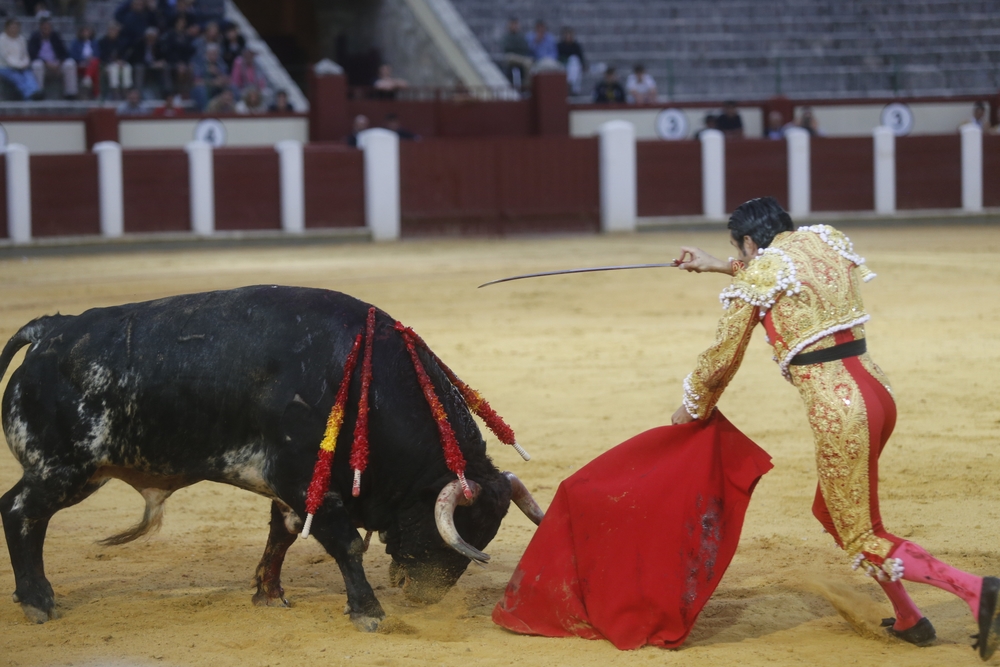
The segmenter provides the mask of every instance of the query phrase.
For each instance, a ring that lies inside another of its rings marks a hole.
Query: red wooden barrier
[[[599,228],[598,151],[596,139],[521,138],[404,142],[400,145],[402,234],[406,235],[474,233],[513,233],[529,231],[593,231]]]
[[[787,208],[787,148],[785,140],[751,139],[741,140],[727,140],[725,146],[725,168],[726,210],[731,211],[748,200],[765,196],[774,196],[783,207]]]
[[[336,144],[311,144],[304,147],[305,224],[307,228],[340,227],[361,227],[365,226],[363,154],[360,150]]]
[[[1000,207],[1000,135],[983,135],[983,206],[988,207]]]
[[[32,237],[85,235],[100,233],[98,198],[97,158],[95,154],[85,153],[69,155],[35,155],[30,157],[31,204],[32,214]]]
[[[660,216],[701,215],[702,209],[701,147],[699,141],[638,141],[637,146],[637,210],[639,216]]]
[[[244,230],[277,229],[281,228],[279,158],[274,148],[222,148],[214,150],[215,226],[217,230]]]
[[[125,233],[144,232],[177,232],[190,231],[190,200],[188,166],[188,158],[184,150],[124,150],[123,155],[123,185],[124,227]]]
[[[833,138],[814,137],[811,141],[810,150],[812,191],[811,196],[811,208],[815,211],[870,211],[874,209],[874,167],[873,138],[855,137]]]
[[[961,207],[961,156],[960,137],[957,133],[953,135],[941,135],[902,137],[896,139],[897,209],[932,209]]]

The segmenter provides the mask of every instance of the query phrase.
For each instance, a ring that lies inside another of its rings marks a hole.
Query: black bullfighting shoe
[[[984,577],[982,586],[978,617],[979,634],[972,636],[977,640],[973,645],[973,649],[978,649],[980,658],[984,661],[989,660],[1000,644],[1000,605],[997,600],[1000,596],[1000,579],[993,577]]]
[[[897,630],[893,627],[896,620],[895,618],[889,618],[883,619],[881,624],[889,635],[920,647],[925,647],[931,645],[936,639],[936,633],[934,627],[926,617],[922,617],[915,625],[905,630]]]

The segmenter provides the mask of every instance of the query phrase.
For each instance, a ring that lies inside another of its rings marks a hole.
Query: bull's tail
[[[164,502],[171,495],[172,491],[151,488],[147,488],[140,491],[146,502],[144,513],[140,522],[125,531],[99,541],[98,543],[104,546],[120,545],[134,540],[160,528],[162,524]]]
[[[25,325],[11,337],[0,354],[0,379],[1,381],[14,356],[22,347],[39,341],[60,321],[66,318],[66,316],[57,315],[39,317]]]

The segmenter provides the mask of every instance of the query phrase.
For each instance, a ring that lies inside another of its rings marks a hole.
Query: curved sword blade
[[[490,285],[511,281],[523,279],[549,276],[606,271],[638,269],[657,268],[677,268],[677,262],[671,262],[669,263],[662,263],[606,266],[569,269],[518,275],[495,280],[484,283],[478,286],[480,288]]]

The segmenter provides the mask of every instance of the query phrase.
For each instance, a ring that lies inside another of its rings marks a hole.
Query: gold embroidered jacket
[[[767,248],[734,276],[732,283],[719,294],[725,311],[719,323],[715,343],[699,356],[695,369],[684,381],[684,406],[693,417],[702,418],[709,415],[740,364],[753,329],[759,321],[769,316],[770,343],[774,349],[774,357],[786,379],[791,380],[787,366],[797,354],[812,346],[816,348],[830,346],[832,342],[817,343],[831,334],[862,324],[868,320],[860,294],[859,280],[867,281],[876,276],[864,266],[864,259],[854,253],[852,243],[845,235],[828,225],[817,225],[779,234]]]

